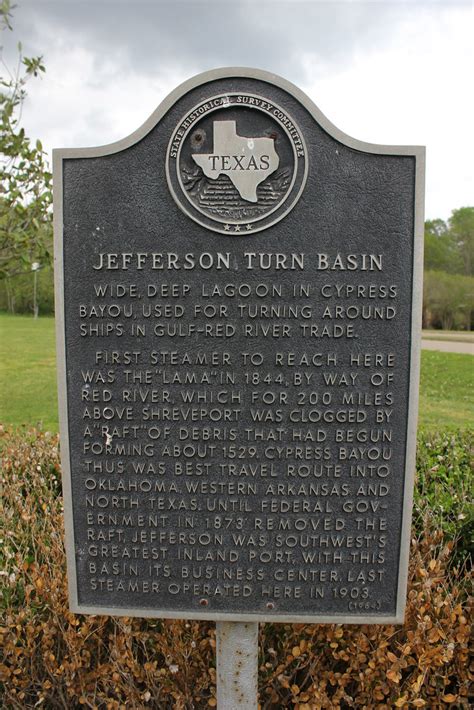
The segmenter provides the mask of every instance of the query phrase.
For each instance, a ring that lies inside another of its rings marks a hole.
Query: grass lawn
[[[426,429],[438,429],[446,427],[474,427],[474,359],[472,355],[422,350],[419,414],[419,427]]]
[[[0,313],[0,422],[4,424],[19,425],[24,424],[38,426],[45,430],[58,431],[58,425],[54,321],[54,317],[41,317],[35,320],[30,316],[16,316]]]
[[[41,317],[35,321],[31,316],[14,316],[0,313],[0,423],[12,425],[39,425],[44,429],[58,431],[56,389],[54,319],[49,317]],[[469,355],[429,351],[422,351],[421,388],[419,425],[425,429],[474,427],[474,359]]]

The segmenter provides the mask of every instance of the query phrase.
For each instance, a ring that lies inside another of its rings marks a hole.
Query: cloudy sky
[[[166,95],[181,82],[202,71],[221,66],[251,66],[275,72],[302,88],[334,124],[351,136],[365,141],[387,144],[421,144],[427,146],[427,180],[426,217],[448,218],[452,209],[474,203],[473,167],[473,132],[474,120],[472,78],[474,68],[472,3],[467,0],[255,0],[27,0],[18,0],[13,18],[14,32],[2,32],[3,58],[11,66],[15,63],[16,43],[21,39],[25,56],[42,54],[48,71],[42,80],[31,80],[22,120],[31,139],[41,138],[45,148],[101,145],[124,137],[140,126]]]

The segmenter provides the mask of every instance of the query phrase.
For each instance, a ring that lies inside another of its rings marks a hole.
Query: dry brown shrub
[[[215,706],[215,645],[214,624],[202,622],[149,620],[75,615],[68,612],[58,444],[58,437],[33,430],[20,433],[2,432],[4,501],[3,530],[4,566],[2,590],[5,611],[1,634],[3,646],[3,708],[43,708],[160,709],[206,708]],[[402,626],[350,625],[262,625],[260,637],[260,706],[267,709],[288,707],[300,710],[327,708],[469,708],[469,683],[474,675],[469,656],[469,571],[451,566],[453,542],[446,542],[441,530],[432,530],[427,519],[421,536],[412,542],[406,623]]]
[[[380,709],[422,707],[430,708],[470,707],[468,695],[473,668],[469,669],[469,615],[471,608],[465,593],[447,570],[453,543],[442,544],[442,533],[427,531],[420,539],[412,541],[408,597],[404,626],[296,625],[273,628],[273,632],[267,627],[262,644],[265,661],[260,668],[261,687],[262,705],[267,708],[294,707],[304,710],[316,708],[376,708]]]

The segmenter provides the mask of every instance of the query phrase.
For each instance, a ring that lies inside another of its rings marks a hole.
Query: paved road
[[[474,355],[474,343],[468,342],[427,340],[422,340],[422,349],[433,350]]]

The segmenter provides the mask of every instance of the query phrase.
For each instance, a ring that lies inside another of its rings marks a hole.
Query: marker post
[[[258,674],[258,623],[232,622],[216,622],[217,683],[217,704],[218,710],[256,710],[257,706]]]

